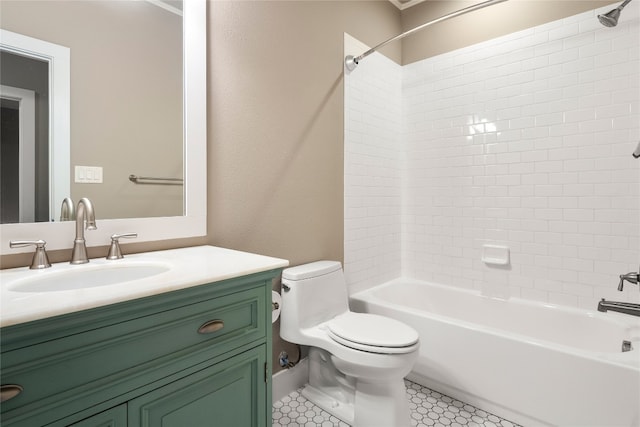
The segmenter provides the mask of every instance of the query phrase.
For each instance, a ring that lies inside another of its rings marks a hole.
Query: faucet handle
[[[32,269],[42,269],[51,267],[45,248],[46,242],[43,240],[25,240],[23,241],[10,241],[10,247],[13,248],[35,245],[36,249],[33,257],[32,262],[29,268]]]
[[[120,238],[133,238],[137,237],[137,233],[123,233],[121,234],[115,234],[111,236],[111,245],[108,254],[106,258],[108,260],[114,260],[123,258],[120,248],[119,241]]]
[[[618,291],[622,291],[623,290],[624,282],[627,281],[630,283],[640,285],[640,272],[629,272],[631,273],[624,274],[619,276],[620,279],[618,287]]]

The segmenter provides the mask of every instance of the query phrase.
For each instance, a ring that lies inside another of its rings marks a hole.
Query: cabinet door
[[[266,346],[262,345],[155,390],[129,402],[128,411],[129,426],[152,427],[243,427],[266,426],[266,387],[265,376]]]
[[[74,424],[70,425],[70,427],[127,427],[127,407],[126,403],[97,414]]]

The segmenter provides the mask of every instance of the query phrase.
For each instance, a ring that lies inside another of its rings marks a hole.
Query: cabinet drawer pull
[[[215,332],[221,330],[224,326],[224,321],[219,319],[215,319],[207,322],[200,326],[199,330],[198,328],[198,333],[202,334],[206,334]]]
[[[4,402],[13,398],[20,394],[23,390],[22,386],[16,385],[11,384],[9,385],[4,385],[0,386],[0,402]]]

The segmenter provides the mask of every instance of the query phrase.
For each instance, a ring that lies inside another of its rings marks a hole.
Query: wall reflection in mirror
[[[2,165],[0,176],[0,215],[2,223],[60,221],[62,215],[63,199],[68,198],[76,201],[84,197],[91,199],[100,218],[109,219],[182,216],[184,212],[184,187],[180,185],[164,185],[164,180],[142,185],[129,180],[130,175],[176,179],[183,179],[183,37],[181,1],[102,1],[80,2],[51,0],[39,1],[3,0],[1,4],[0,72]]]

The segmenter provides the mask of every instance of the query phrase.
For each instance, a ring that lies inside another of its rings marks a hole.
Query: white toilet
[[[310,346],[309,361],[309,381],[302,393],[307,399],[328,412],[355,427],[409,427],[410,416],[403,378],[410,372],[417,357],[419,345],[418,332],[401,322],[379,315],[349,312],[348,295],[341,264],[334,261],[319,261],[283,270],[282,279],[282,303],[280,336],[284,339],[293,343]]]

